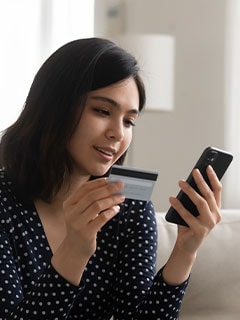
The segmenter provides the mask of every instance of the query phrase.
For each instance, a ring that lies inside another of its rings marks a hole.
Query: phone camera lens
[[[216,160],[217,156],[217,153],[215,152],[211,152],[211,154],[209,158],[209,162],[212,163]]]

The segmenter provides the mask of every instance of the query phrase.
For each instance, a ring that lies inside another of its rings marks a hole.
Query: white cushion
[[[193,268],[188,288],[183,303],[180,319],[185,320],[189,319],[194,320],[206,319],[227,320],[240,320],[240,247],[240,210],[228,210],[226,209],[222,211],[222,220],[207,237],[199,250],[197,258]],[[157,267],[160,268],[166,261],[173,247],[176,237],[177,229],[175,225],[165,221],[165,213],[157,213],[158,233],[158,252]]]

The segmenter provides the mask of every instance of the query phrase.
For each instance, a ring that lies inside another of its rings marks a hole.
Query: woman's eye
[[[103,117],[110,116],[111,116],[111,112],[108,109],[104,109],[100,107],[95,107],[97,108],[92,108],[94,109],[92,110],[101,116],[105,116]],[[135,119],[123,119],[123,122],[126,127],[134,127],[135,125]]]
[[[135,122],[133,120],[127,119],[124,121],[125,123],[128,127],[134,127],[135,126]]]
[[[108,110],[99,108],[95,108],[94,111],[102,115],[106,116],[110,114],[110,112]]]

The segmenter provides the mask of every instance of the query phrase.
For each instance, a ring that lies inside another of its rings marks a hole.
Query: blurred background
[[[178,192],[177,180],[186,178],[203,149],[210,145],[230,151],[234,154],[234,160],[223,180],[223,208],[240,208],[240,38],[238,33],[240,29],[240,0],[110,0],[0,0],[0,36],[1,40],[0,61],[0,130],[4,129],[16,119],[24,104],[25,99],[34,76],[41,64],[52,52],[65,43],[75,39],[96,36],[113,39],[123,45],[137,56],[144,71],[145,80],[147,84],[147,102],[146,109],[140,117],[134,130],[134,136],[127,160],[127,165],[140,168],[157,170],[159,175],[152,198],[157,211],[166,211],[169,206],[168,197]]]

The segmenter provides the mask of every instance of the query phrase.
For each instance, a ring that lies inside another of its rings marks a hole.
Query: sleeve
[[[83,285],[75,286],[69,283],[57,273],[51,265],[48,265],[45,271],[38,280],[31,292],[24,293],[21,283],[21,277],[18,273],[17,267],[15,263],[9,239],[4,231],[0,227],[0,320],[20,319],[24,320],[41,319],[60,319],[58,320],[68,319],[68,316],[74,302],[77,297],[83,289]]]
[[[179,312],[184,294],[188,283],[187,281],[178,286],[171,286],[164,282],[162,276],[162,269],[156,273],[157,235],[157,226],[153,206],[151,202],[146,203],[141,206],[133,202],[131,207],[128,207],[128,212],[121,229],[120,236],[120,246],[118,266],[118,275],[116,279],[114,302],[114,320],[132,319],[136,320],[145,319],[178,319]]]

